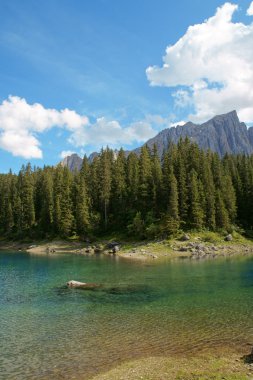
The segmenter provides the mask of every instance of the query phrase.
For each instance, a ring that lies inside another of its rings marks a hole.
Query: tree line
[[[109,148],[102,149],[99,155],[91,162],[85,157],[80,171],[71,172],[60,164],[56,167],[32,168],[30,164],[23,166],[18,174],[9,173],[0,175],[0,232],[2,236],[17,238],[28,236],[36,238],[59,236],[63,237],[78,236],[83,239],[100,234],[112,232],[119,232],[139,238],[150,238],[173,235],[182,230],[205,230],[215,231],[220,230],[229,231],[236,225],[248,230],[252,230],[253,222],[253,156],[241,155],[227,155],[221,159],[215,152],[202,150],[187,138],[181,139],[177,145],[170,144],[161,161],[155,145],[151,151],[146,145],[142,147],[139,155],[132,152],[127,156],[122,148],[117,154]]]

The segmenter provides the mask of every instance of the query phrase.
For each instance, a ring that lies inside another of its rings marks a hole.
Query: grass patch
[[[224,242],[224,235],[219,234],[214,232],[208,231],[205,232],[201,232],[201,233],[197,235],[200,236],[201,240],[208,243],[215,244],[219,244]]]

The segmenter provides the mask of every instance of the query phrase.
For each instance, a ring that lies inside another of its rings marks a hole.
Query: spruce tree
[[[89,212],[90,202],[88,196],[87,188],[86,183],[85,177],[85,173],[81,171],[80,173],[75,173],[73,185],[73,189],[74,199],[73,201],[74,205],[74,213],[76,225],[76,230],[79,235],[83,237],[87,236],[90,230],[91,225],[90,224],[90,210]]]
[[[21,229],[24,233],[34,226],[35,222],[34,198],[34,185],[33,181],[31,165],[29,164],[25,167],[23,167],[19,174],[19,189],[21,204]]]
[[[127,195],[127,200],[128,212],[131,214],[135,214],[138,207],[139,184],[140,180],[139,173],[139,160],[136,154],[132,152],[128,155],[126,166],[126,173]]]
[[[216,195],[216,225],[219,229],[223,229],[227,230],[229,227],[229,218],[228,213],[225,206],[222,195],[220,190],[217,190]]]
[[[139,207],[144,215],[147,211],[147,205],[153,204],[152,203],[152,167],[151,154],[149,149],[146,145],[141,148],[141,151],[139,161]]]
[[[161,207],[160,206],[160,201],[162,194],[162,182],[163,178],[162,173],[162,169],[160,159],[158,153],[157,146],[155,145],[153,146],[152,157],[152,183],[151,181],[152,189],[152,204],[156,218],[157,216],[158,218]]]
[[[192,169],[189,176],[189,214],[190,218],[189,223],[192,228],[197,229],[201,229],[203,226],[204,214],[201,203],[199,191],[200,186],[196,171]]]
[[[101,207],[103,215],[105,229],[107,228],[108,224],[108,212],[111,194],[112,184],[112,172],[113,152],[109,150],[109,148],[105,149],[107,150],[102,150],[101,154],[100,155],[100,185],[99,187],[100,191],[99,198],[100,196]]]
[[[170,172],[168,181],[169,185],[168,200],[168,205],[167,212],[165,218],[166,222],[166,231],[169,235],[173,235],[178,231],[180,224],[179,218],[178,201],[178,190],[177,181],[172,168],[171,167],[171,172]]]

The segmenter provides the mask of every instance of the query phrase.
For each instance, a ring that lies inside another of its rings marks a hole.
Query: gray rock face
[[[233,111],[226,114],[217,116],[206,122],[200,125],[189,122],[182,126],[179,126],[166,129],[162,131],[155,137],[147,141],[147,145],[152,149],[153,145],[156,144],[160,157],[162,156],[164,150],[166,150],[170,142],[177,143],[181,137],[184,138],[188,136],[191,141],[197,143],[199,147],[206,150],[209,149],[217,153],[221,156],[223,156],[227,153],[232,154],[244,153],[249,154],[253,153],[253,127],[249,128],[243,123],[239,121],[236,111]],[[140,147],[134,151],[138,154],[140,151]]]
[[[71,170],[69,171],[73,171],[77,170],[80,171],[81,167],[82,167],[82,163],[83,161],[81,157],[80,157],[75,153],[71,155],[64,158],[62,162],[61,160],[61,164],[62,166],[66,166]]]
[[[88,158],[89,162],[91,162],[95,159],[94,158],[98,156],[100,154],[98,152],[94,152],[90,154]]]

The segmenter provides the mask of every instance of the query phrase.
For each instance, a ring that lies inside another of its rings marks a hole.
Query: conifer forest
[[[74,236],[84,239],[104,233],[117,232],[140,239],[161,237],[174,235],[181,231],[194,230],[227,231],[238,227],[250,234],[253,224],[253,156],[241,155],[226,155],[222,158],[210,151],[203,151],[188,139],[182,140],[176,145],[170,144],[160,161],[155,145],[152,151],[146,146],[142,146],[140,156],[132,152],[128,155],[121,149],[117,154],[108,148],[104,149],[91,162],[85,157],[80,171],[73,172],[60,164],[56,167],[32,168],[30,164],[23,166],[18,174],[9,173],[0,175],[0,225],[1,235],[10,238],[22,238],[28,236],[34,238],[43,238],[59,236],[64,238]]]

